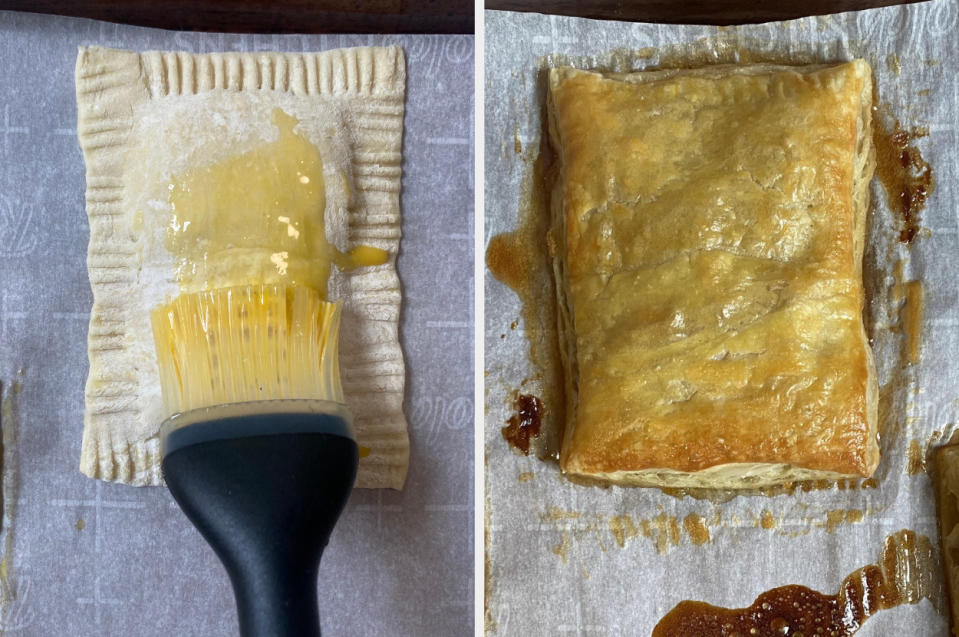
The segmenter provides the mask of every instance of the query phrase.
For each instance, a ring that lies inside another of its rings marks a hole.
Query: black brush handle
[[[236,599],[241,637],[319,637],[320,631],[317,597],[317,576],[321,556],[354,483],[358,458],[358,447],[351,438],[334,434],[301,431],[205,440],[203,426],[237,432],[235,419],[185,426],[186,444],[168,446],[162,465],[167,485],[181,508],[217,553],[231,579]],[[258,428],[258,418],[266,431],[284,429],[283,418],[305,418],[302,414],[245,417],[246,432]]]

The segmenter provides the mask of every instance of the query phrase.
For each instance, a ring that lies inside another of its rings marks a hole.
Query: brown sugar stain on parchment
[[[540,402],[543,414],[541,431],[530,440],[529,450],[543,459],[558,457],[563,424],[565,420],[565,381],[560,360],[555,289],[547,238],[550,222],[548,191],[549,172],[552,162],[551,155],[544,140],[531,168],[524,177],[520,195],[518,226],[513,230],[490,237],[485,256],[487,268],[494,277],[512,289],[521,301],[521,317],[529,355],[535,374],[531,380],[536,380],[535,398]]]
[[[717,510],[708,518],[692,513],[680,519],[665,512],[646,518],[635,518],[628,513],[608,515],[594,514],[584,514],[553,507],[539,515],[541,524],[548,525],[560,535],[558,543],[550,545],[550,550],[561,558],[564,564],[568,562],[571,551],[575,545],[585,540],[597,540],[602,551],[607,551],[603,540],[605,531],[612,537],[614,545],[624,550],[636,537],[648,539],[659,555],[664,555],[682,544],[684,534],[688,539],[689,545],[701,546],[711,541],[710,527],[720,525],[721,515]]]
[[[926,470],[926,463],[925,454],[918,440],[914,439],[910,441],[907,453],[907,462],[906,471],[908,475],[917,475]]]
[[[915,604],[927,598],[937,610],[942,606],[943,594],[934,550],[929,538],[909,530],[902,530],[887,537],[878,560],[855,571],[845,578],[835,595],[826,595],[802,586],[784,586],[762,593],[748,608],[736,609],[721,608],[700,601],[684,601],[675,606],[654,628],[653,637],[702,637],[706,635],[831,635],[835,637],[850,637],[875,613],[903,604]]]
[[[920,234],[920,216],[935,185],[932,166],[924,159],[916,141],[929,135],[929,128],[919,127],[907,128],[886,112],[888,108],[882,106],[873,121],[873,142],[876,153],[876,175],[883,187],[890,207],[896,216],[899,224],[899,242],[910,245]]]
[[[637,536],[639,531],[632,518],[628,515],[619,515],[610,517],[609,524],[609,529],[619,547],[624,548],[628,540]]]
[[[683,521],[683,526],[693,545],[701,545],[710,542],[710,532],[705,520],[701,517],[695,514],[688,514]]]

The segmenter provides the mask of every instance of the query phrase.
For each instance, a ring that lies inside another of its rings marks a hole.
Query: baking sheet
[[[877,488],[826,488],[771,496],[737,497],[727,502],[675,497],[655,489],[599,488],[573,485],[561,477],[556,465],[514,453],[500,436],[516,390],[540,396],[543,387],[528,358],[519,298],[487,272],[485,283],[487,614],[487,632],[499,635],[578,634],[649,635],[658,620],[681,600],[692,599],[729,607],[747,607],[763,590],[796,583],[833,595],[846,575],[878,558],[885,537],[904,528],[929,536],[938,545],[933,495],[929,475],[915,466],[931,442],[951,435],[959,408],[959,377],[951,363],[959,344],[959,311],[954,272],[959,270],[957,170],[959,82],[959,47],[955,44],[959,4],[938,1],[784,22],[736,27],[679,26],[599,21],[533,14],[486,12],[485,240],[516,227],[524,188],[539,147],[543,96],[542,68],[561,63],[628,71],[687,54],[702,60],[719,59],[740,48],[783,59],[834,61],[862,57],[872,63],[883,113],[895,116],[905,127],[926,126],[930,135],[915,142],[934,170],[936,185],[921,219],[926,230],[910,249],[896,242],[893,215],[877,180],[871,186],[876,203],[865,260],[870,292],[868,315],[882,390],[885,435]],[[859,635],[946,635],[947,622],[927,600],[880,613],[865,624]],[[926,293],[919,365],[903,366],[899,282],[920,279]],[[702,518],[687,530],[683,523],[690,514]],[[708,527],[710,541],[702,543],[701,525]]]
[[[74,68],[78,45],[95,45],[139,50],[174,49],[196,52],[243,50],[311,51],[350,46],[400,44],[406,50],[408,75],[403,174],[403,236],[398,263],[404,294],[400,333],[408,371],[405,409],[410,424],[411,461],[405,490],[356,490],[336,528],[321,566],[320,607],[325,635],[470,635],[473,623],[472,368],[473,36],[232,35],[171,32],[84,20],[0,12],[0,381],[3,385],[3,498],[0,635],[156,635],[235,635],[236,621],[229,583],[218,561],[163,488],[136,488],[90,480],[79,473],[84,384],[87,373],[86,334],[92,298],[85,266],[88,232],[84,203],[84,166],[76,135]]]

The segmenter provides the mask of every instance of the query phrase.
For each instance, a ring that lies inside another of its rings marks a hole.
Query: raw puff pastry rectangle
[[[170,263],[150,233],[150,204],[162,175],[217,159],[238,145],[256,143],[272,129],[268,115],[274,107],[281,107],[300,119],[300,128],[324,152],[324,166],[342,179],[328,179],[327,235],[342,250],[361,243],[386,249],[391,255],[387,264],[331,277],[329,297],[345,301],[340,347],[342,382],[359,444],[372,450],[360,463],[356,487],[403,487],[408,463],[407,424],[402,410],[405,369],[397,332],[401,295],[395,264],[400,237],[401,154],[406,74],[403,52],[398,46],[334,50],[320,53],[231,53],[198,55],[176,52],[134,52],[97,48],[80,48],[76,69],[79,138],[86,164],[86,202],[90,228],[88,267],[94,298],[88,341],[90,367],[80,470],[91,477],[137,485],[161,485],[158,430],[162,415],[158,375],[148,310],[172,293]]]
[[[871,71],[864,61],[832,66],[792,67],[756,65],[606,75],[567,68],[551,69],[548,97],[550,134],[558,165],[552,196],[554,253],[569,414],[560,461],[566,473],[625,484],[737,488],[801,479],[870,476],[878,464],[876,379],[863,321],[862,260],[868,192],[874,161],[870,129]]]

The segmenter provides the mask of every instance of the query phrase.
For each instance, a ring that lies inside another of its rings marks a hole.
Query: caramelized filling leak
[[[541,458],[558,457],[565,416],[565,383],[560,357],[557,330],[557,312],[551,260],[548,250],[547,236],[550,220],[548,192],[552,157],[547,143],[542,142],[532,170],[525,178],[519,204],[519,224],[515,231],[492,236],[486,250],[486,265],[492,275],[513,290],[521,301],[525,336],[529,344],[529,356],[536,372],[536,379],[541,381],[537,399],[548,413],[542,420],[542,435],[531,447],[534,453]],[[515,412],[509,421],[510,427],[517,416]],[[544,129],[543,140],[548,135]]]
[[[920,215],[934,186],[934,180],[930,164],[924,160],[919,150],[914,144],[915,140],[928,135],[928,129],[915,128],[910,131],[903,129],[898,121],[894,123],[892,130],[884,130],[878,117],[873,119],[874,127],[873,139],[876,150],[876,173],[885,190],[890,207],[899,218],[900,226],[899,241],[910,245],[920,230]]]
[[[908,530],[903,530],[887,537],[879,561],[859,569],[846,577],[835,595],[826,595],[798,585],[779,587],[761,594],[747,609],[729,609],[713,606],[703,602],[682,601],[655,626],[652,637],[767,637],[788,635],[792,637],[812,637],[820,635],[847,637],[856,633],[866,620],[877,612],[903,604],[914,604],[927,597],[937,608],[941,600],[941,591],[931,543],[927,537]]]
[[[525,455],[529,454],[531,439],[540,435],[542,419],[544,411],[543,403],[536,396],[524,394],[516,394],[515,407],[516,413],[510,417],[508,426],[502,428],[502,436],[508,441],[510,445],[519,450]]]

